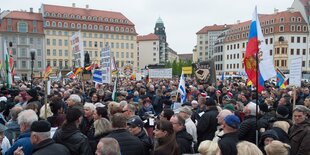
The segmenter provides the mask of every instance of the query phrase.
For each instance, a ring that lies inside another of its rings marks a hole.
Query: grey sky
[[[268,14],[274,12],[274,8],[280,9],[278,11],[283,11],[290,7],[294,0],[44,0],[40,1],[34,0],[11,0],[7,1],[1,0],[0,8],[3,10],[28,10],[32,6],[36,12],[42,3],[59,5],[70,6],[74,3],[76,3],[76,7],[84,7],[87,3],[91,9],[107,10],[121,12],[135,24],[135,28],[139,35],[143,35],[153,33],[156,20],[160,16],[164,22],[166,29],[167,39],[170,47],[179,53],[191,53],[196,43],[196,33],[202,28],[207,25],[220,24],[231,24],[236,23],[237,20],[243,21],[251,19],[255,5],[258,5],[258,13]]]

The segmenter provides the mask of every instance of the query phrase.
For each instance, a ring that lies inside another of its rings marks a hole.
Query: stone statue
[[[84,56],[84,66],[89,66],[90,64],[90,59],[89,54],[86,50],[86,52]]]

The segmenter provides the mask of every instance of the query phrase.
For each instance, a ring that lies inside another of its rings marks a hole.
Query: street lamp
[[[33,71],[35,56],[35,51],[32,51],[30,52],[31,56],[31,89],[33,85]]]

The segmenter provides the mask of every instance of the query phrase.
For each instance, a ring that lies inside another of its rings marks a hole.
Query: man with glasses
[[[131,118],[127,121],[127,126],[130,133],[134,136],[138,137],[143,144],[145,149],[146,154],[148,154],[152,151],[153,145],[153,143],[151,139],[146,133],[143,127],[144,125],[143,121],[141,120],[139,116],[135,116]]]

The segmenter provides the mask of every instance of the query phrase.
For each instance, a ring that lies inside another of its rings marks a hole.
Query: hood
[[[263,134],[262,132],[261,138],[259,143],[262,145],[264,145],[264,140],[268,137],[270,137],[274,139],[274,140],[278,140],[279,138],[277,134],[274,130],[266,130]]]
[[[73,125],[68,125],[64,127],[59,129],[55,134],[57,138],[61,140],[65,140],[72,136],[74,134],[78,132],[80,132],[78,128],[73,124]]]

